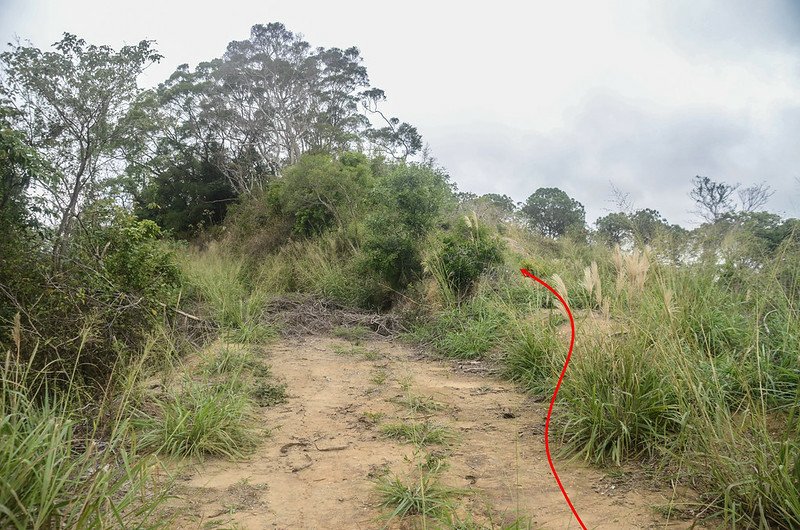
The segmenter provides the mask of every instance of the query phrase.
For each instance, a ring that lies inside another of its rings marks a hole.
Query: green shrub
[[[426,269],[433,274],[442,290],[450,294],[460,303],[469,295],[478,279],[489,267],[503,263],[502,247],[499,241],[491,236],[485,226],[480,225],[476,217],[467,217],[457,222],[453,229],[443,237],[439,249],[426,259]]]
[[[366,233],[364,239],[365,269],[376,273],[387,282],[392,289],[402,290],[421,275],[422,269],[421,249],[428,235],[440,218],[445,207],[454,201],[445,176],[429,168],[413,164],[402,164],[393,168],[388,175],[378,180],[373,201],[375,209],[366,219]]]
[[[85,212],[81,226],[76,232],[56,267],[51,258],[41,247],[29,249],[29,263],[17,262],[22,267],[13,273],[17,281],[12,290],[0,291],[20,314],[24,341],[23,353],[33,351],[38,343],[38,354],[35,360],[37,370],[51,374],[51,379],[91,386],[98,392],[107,386],[115,369],[133,361],[156,323],[175,316],[170,310],[177,301],[182,280],[173,247],[161,239],[160,229],[150,221],[139,221],[122,211],[97,205]],[[4,344],[9,334],[3,332],[0,336],[0,345]]]

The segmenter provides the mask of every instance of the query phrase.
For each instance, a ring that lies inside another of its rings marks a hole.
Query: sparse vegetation
[[[278,384],[271,382],[262,380],[254,384],[252,391],[252,397],[259,406],[271,406],[286,402],[287,396],[285,384]]]
[[[380,506],[386,510],[388,519],[417,515],[435,520],[443,519],[452,513],[457,496],[463,493],[458,490],[442,485],[439,481],[436,473],[428,472],[423,474],[417,479],[413,479],[406,482],[395,476],[382,477],[378,482],[377,488],[381,499]]]
[[[388,377],[388,373],[383,370],[376,370],[373,374],[370,380],[375,385],[379,386],[383,385],[386,381]]]
[[[447,427],[426,421],[424,422],[410,422],[388,423],[381,426],[380,430],[385,436],[420,447],[431,445],[446,445],[454,440],[454,435]]]
[[[413,413],[420,413],[424,414],[440,410],[445,407],[444,405],[427,396],[422,396],[410,393],[407,394],[394,400],[397,403],[405,407]]]
[[[360,346],[353,345],[348,347],[339,347],[333,348],[336,354],[346,356],[356,356],[364,358],[366,360],[373,361],[379,358],[380,354],[376,349]]]

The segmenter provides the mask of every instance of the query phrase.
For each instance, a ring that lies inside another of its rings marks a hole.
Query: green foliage
[[[156,415],[145,415],[136,421],[136,425],[141,432],[139,442],[142,448],[169,455],[202,457],[208,455],[223,456],[233,459],[240,458],[255,448],[258,434],[250,427],[250,403],[235,380],[222,384],[205,385],[197,383],[189,383],[179,392],[170,394],[156,402]]]
[[[31,222],[28,210],[30,199],[25,193],[29,185],[46,171],[46,165],[36,150],[27,144],[23,133],[13,129],[9,116],[13,116],[12,111],[0,105],[0,226],[7,227],[24,225]]]
[[[641,245],[650,245],[662,233],[673,229],[661,215],[658,211],[647,208],[638,210],[631,214],[618,212],[609,214],[596,220],[597,234],[599,240],[610,246],[628,243],[637,243]]]
[[[0,55],[4,73],[4,82],[0,87],[0,96],[7,96],[21,112],[14,116],[15,127],[26,132],[28,145],[35,145],[51,170],[40,175],[42,197],[46,200],[45,212],[57,226],[53,250],[56,261],[69,245],[79,210],[85,203],[84,199],[90,191],[96,198],[113,175],[107,168],[112,167],[129,139],[125,116],[138,92],[136,79],[146,66],[160,60],[161,56],[153,50],[151,41],[144,41],[115,50],[107,46],[92,45],[73,35],[65,33],[62,39],[53,45],[54,51],[43,51],[35,47],[18,44]]]
[[[245,280],[245,264],[244,259],[225,254],[217,245],[212,245],[204,252],[189,252],[184,255],[183,264],[188,283],[192,289],[191,294],[210,314],[210,318],[219,325],[226,338],[232,342],[255,343],[268,341],[275,336],[275,330],[262,322],[262,316],[268,296],[260,287],[250,289]]]
[[[16,268],[8,273],[16,282],[12,289],[8,285],[2,293],[15,311],[20,311],[27,342],[24,350],[30,352],[38,343],[40,351],[35,360],[37,369],[42,370],[61,380],[75,376],[98,389],[105,387],[116,366],[123,366],[133,361],[154,325],[177,300],[181,279],[173,249],[161,239],[159,228],[151,221],[140,221],[117,210],[98,207],[87,211],[81,231],[76,234],[72,246],[62,257],[61,271],[51,271],[44,248],[28,248],[29,256],[14,263]]]
[[[308,236],[317,235],[333,227],[345,230],[365,206],[366,192],[372,186],[372,173],[366,157],[358,153],[349,152],[343,154],[337,159],[327,154],[310,154],[302,156],[298,163],[288,168],[284,176],[282,195],[283,213],[290,216],[294,221],[292,232],[300,236]]]
[[[115,286],[125,286],[125,291],[138,295],[152,304],[148,308],[151,313],[159,310],[158,304],[174,299],[181,280],[180,272],[173,252],[161,242],[162,233],[158,225],[148,220],[138,220],[132,216],[118,213],[107,227],[98,222],[98,229],[85,235],[85,240],[81,240],[82,248],[85,252],[101,248],[101,257],[105,275]],[[78,259],[88,262],[88,257],[79,256]]]
[[[345,152],[337,157],[321,153],[303,155],[296,164],[288,168],[282,178],[271,181],[265,192],[248,197],[233,209],[228,223],[233,231],[233,239],[239,245],[246,247],[249,254],[259,256],[278,249],[293,238],[311,238],[335,229],[351,251],[357,236],[355,223],[363,216],[373,183],[372,167],[362,154],[351,152]]]
[[[220,224],[225,217],[229,206],[236,198],[232,188],[222,172],[208,159],[199,159],[186,155],[161,171],[140,191],[134,194],[136,199],[134,211],[140,218],[152,220],[162,228],[177,237],[186,239],[196,235],[200,230]]]
[[[420,447],[428,445],[444,445],[450,443],[454,438],[453,433],[445,427],[427,421],[419,423],[388,423],[382,426],[380,430],[385,436]]]
[[[379,506],[386,510],[388,519],[418,515],[424,518],[443,519],[450,516],[455,507],[454,502],[456,497],[464,493],[459,490],[442,485],[434,472],[422,473],[420,477],[407,483],[397,476],[379,478],[377,485],[378,493],[381,499]]]
[[[68,391],[61,393],[40,390],[48,384],[35,370],[33,363],[21,364],[21,358],[8,351],[0,379],[0,527],[20,530],[61,528],[152,527],[152,511],[165,500],[165,492],[154,494],[149,478],[152,461],[141,455],[130,444],[128,420],[121,416],[112,417],[110,424],[101,425],[74,413],[82,407],[70,384]],[[123,392],[116,404],[121,410],[127,406],[129,393]],[[18,325],[14,329],[15,340],[20,343],[22,330]],[[135,384],[136,370],[128,372],[130,384]],[[98,410],[107,410],[111,403],[100,403]],[[44,394],[40,400],[33,397],[38,394]]]
[[[379,274],[393,289],[401,290],[422,274],[421,252],[423,243],[448,204],[452,203],[452,194],[445,176],[438,172],[424,166],[399,164],[377,182],[376,195],[373,201],[377,210],[368,216],[366,221],[367,229],[363,246],[366,258],[363,265]]]
[[[521,210],[532,228],[545,236],[554,238],[564,235],[571,229],[583,230],[585,222],[585,211],[583,205],[570,197],[563,191],[557,188],[540,188],[529,196]]]
[[[487,229],[474,218],[465,217],[457,223],[453,229],[442,238],[441,246],[435,254],[428,258],[425,266],[434,274],[442,289],[454,294],[457,301],[461,302],[469,295],[480,275],[491,266],[500,264],[503,260],[501,243],[490,235]]]
[[[430,346],[437,353],[446,357],[465,359],[480,359],[503,339],[503,330],[508,321],[508,315],[502,306],[490,300],[478,298],[460,306],[451,308],[426,317],[426,321],[412,332],[411,338]]]
[[[582,350],[581,363],[570,367],[570,374],[563,386],[563,397],[570,405],[561,415],[563,437],[568,448],[594,463],[612,462],[618,465],[625,460],[645,454],[650,456],[667,441],[669,436],[680,429],[681,419],[676,396],[670,388],[667,375],[659,370],[654,357],[641,349],[641,344],[607,342],[599,346],[594,355]]]
[[[505,358],[505,373],[509,379],[521,385],[529,391],[538,395],[544,394],[551,389],[556,371],[553,360],[554,354],[564,348],[553,331],[543,325],[524,326],[508,340],[508,352]]]

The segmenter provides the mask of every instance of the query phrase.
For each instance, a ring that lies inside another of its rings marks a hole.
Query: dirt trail
[[[462,500],[479,521],[509,522],[521,515],[530,518],[532,528],[578,528],[550,472],[545,455],[542,436],[546,405],[533,402],[505,381],[460,369],[456,364],[424,360],[404,346],[386,342],[368,342],[365,350],[378,353],[370,360],[363,355],[342,355],[341,350],[350,348],[348,341],[314,336],[299,343],[284,342],[264,348],[263,354],[274,374],[288,384],[288,403],[259,410],[259,420],[273,433],[246,462],[211,460],[185,468],[179,481],[178,498],[172,501],[176,528],[329,529],[361,529],[382,528],[373,479],[388,469],[401,476],[412,468],[413,447],[386,439],[372,421],[383,412],[382,422],[408,420],[416,415],[394,401],[409,394],[429,397],[447,406],[430,414],[457,433],[442,480],[450,486],[469,489],[470,495]],[[598,471],[566,462],[557,462],[557,469],[588,528],[631,528],[688,527],[686,523],[668,523],[650,507],[667,502],[668,491],[661,493],[632,484],[628,475],[614,479]],[[402,522],[392,522],[391,528],[402,528]]]

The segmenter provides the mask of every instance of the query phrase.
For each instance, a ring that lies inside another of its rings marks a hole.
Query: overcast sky
[[[744,185],[766,181],[776,192],[768,208],[787,216],[800,216],[800,2],[761,0],[522,2],[367,1],[229,0],[218,2],[159,0],[0,0],[0,37],[4,44],[17,36],[45,48],[67,30],[95,43],[115,46],[152,38],[165,59],[145,73],[143,85],[156,85],[180,65],[220,57],[229,41],[246,39],[252,24],[280,21],[316,46],[359,47],[373,85],[387,91],[387,111],[417,126],[435,156],[464,191],[506,193],[521,202],[538,187],[558,186],[585,205],[590,223],[613,207],[611,183],[629,194],[636,208],[658,208],[672,223],[695,224],[688,192],[691,177],[697,174]]]

